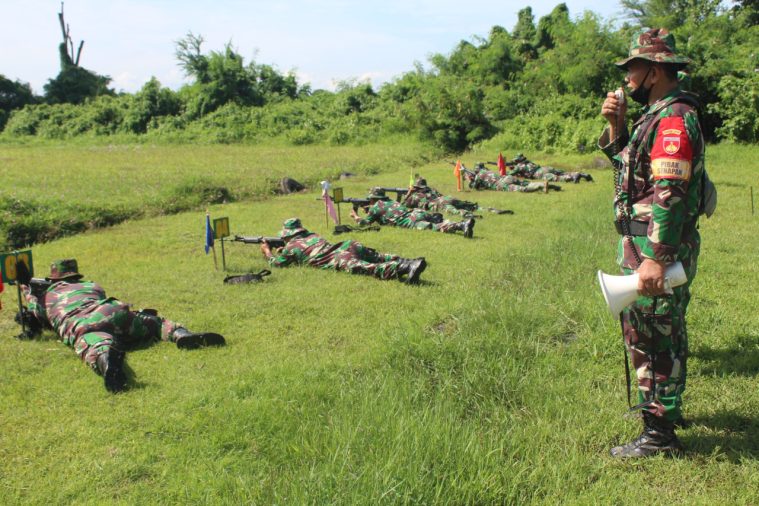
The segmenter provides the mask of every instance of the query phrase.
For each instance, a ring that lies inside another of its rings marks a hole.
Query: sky
[[[347,80],[368,81],[376,88],[414,68],[415,61],[429,68],[428,57],[436,53],[449,54],[461,40],[475,41],[477,37],[486,37],[493,25],[499,25],[511,31],[516,22],[518,10],[530,5],[536,21],[552,10],[561,0],[503,1],[499,0],[287,0],[66,0],[63,11],[75,46],[85,40],[79,65],[112,78],[111,87],[117,91],[136,92],[154,75],[164,86],[176,89],[189,82],[178,65],[175,55],[176,43],[190,32],[203,37],[202,52],[221,50],[228,41],[248,63],[270,64],[283,73],[294,72],[301,84],[310,83],[312,89],[334,89],[338,82]],[[60,0],[0,0],[0,14],[3,20],[0,36],[0,74],[10,79],[29,83],[35,93],[42,94],[44,84],[59,73],[58,44],[63,40],[57,14],[60,10]],[[589,9],[605,20],[619,20],[622,16],[619,1],[565,0],[573,20]]]

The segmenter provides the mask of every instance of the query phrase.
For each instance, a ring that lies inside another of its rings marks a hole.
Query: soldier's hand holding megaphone
[[[665,293],[665,273],[666,267],[664,263],[656,260],[645,258],[637,270],[638,278],[638,282],[637,289],[640,295],[649,296],[658,296]]]

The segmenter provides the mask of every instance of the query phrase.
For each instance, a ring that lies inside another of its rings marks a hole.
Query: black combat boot
[[[402,276],[407,276],[401,280],[408,284],[418,284],[420,275],[425,269],[427,265],[426,261],[424,257],[413,259],[401,259],[398,268],[398,277],[400,281]]]
[[[586,173],[581,173],[581,177],[586,178],[584,179],[588,182],[592,182],[593,180],[592,176],[590,174]]]
[[[474,218],[470,218],[463,222],[463,227],[464,237],[467,238],[472,238],[473,236],[473,232],[475,224],[475,220]]]
[[[204,346],[217,346],[224,345],[225,341],[224,337],[216,333],[194,333],[182,327],[178,327],[174,331],[172,335],[178,348],[183,349],[195,349]]]
[[[122,392],[126,387],[127,380],[124,370],[124,364],[125,352],[116,348],[111,346],[107,352],[101,354],[97,357],[96,364],[98,372],[103,376],[105,388],[112,393]]]
[[[548,183],[547,188],[554,191],[561,191],[562,189],[563,188],[559,185],[553,184],[549,184]]]
[[[675,434],[673,422],[660,418],[644,412],[643,417],[644,428],[642,433],[634,440],[624,445],[615,447],[610,450],[612,456],[618,458],[636,458],[652,456],[658,454],[664,454],[670,456],[681,456],[684,451],[681,443]]]

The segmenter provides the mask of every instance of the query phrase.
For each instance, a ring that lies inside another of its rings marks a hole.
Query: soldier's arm
[[[674,262],[680,245],[683,226],[688,215],[687,200],[688,187],[693,176],[694,162],[694,150],[700,146],[702,141],[696,115],[692,111],[682,116],[670,116],[661,119],[655,133],[651,147],[651,169],[654,191],[652,206],[652,214],[649,224],[647,241],[640,250],[644,257],[666,263]]]
[[[26,301],[27,309],[33,314],[36,319],[42,323],[48,322],[44,303],[44,298],[40,301],[32,292],[31,287],[23,284],[19,286]]]
[[[295,262],[296,259],[295,252],[286,246],[275,251],[275,254],[270,254],[267,258],[269,265],[273,267],[286,267],[291,264]]]

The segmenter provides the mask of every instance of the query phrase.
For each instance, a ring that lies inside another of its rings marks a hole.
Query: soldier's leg
[[[182,327],[182,324],[169,320],[159,316],[156,311],[147,309],[136,311],[130,311],[128,317],[128,334],[134,342],[148,343],[160,340],[164,341],[175,342],[174,333],[177,328]]]
[[[636,373],[639,403],[644,403],[643,411],[671,422],[678,420],[681,416],[682,393],[685,387],[685,370],[687,355],[687,339],[682,308],[683,298],[689,297],[687,286],[675,290],[675,294],[653,298],[641,297],[623,313],[623,323],[625,341],[629,351],[633,369]]]
[[[355,274],[369,275],[382,279],[390,279],[399,277],[399,270],[400,260],[394,260],[383,262],[374,262],[363,260],[351,249],[347,249],[338,253],[334,260],[333,265],[336,270],[345,271]]]
[[[104,378],[104,384],[106,389],[111,392],[119,392],[125,389],[127,382],[123,366],[125,353],[114,340],[114,335],[104,332],[97,331],[83,334],[76,338],[74,344],[75,351],[90,368]]]
[[[446,220],[441,223],[433,225],[432,229],[445,233],[453,233],[457,231],[462,231],[467,238],[471,238],[473,235],[473,231],[475,223],[474,217],[457,222]]]

